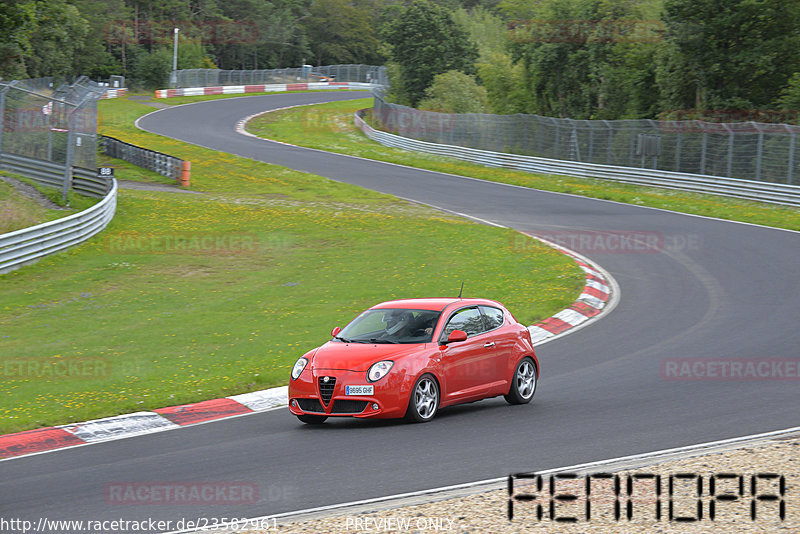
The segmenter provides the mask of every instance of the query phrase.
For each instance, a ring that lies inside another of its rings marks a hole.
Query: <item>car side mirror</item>
[[[466,332],[461,330],[454,330],[448,335],[447,343],[462,342],[467,340],[468,336]]]
[[[340,333],[342,329],[339,327],[335,327],[331,332],[331,336],[334,337],[335,337]]]

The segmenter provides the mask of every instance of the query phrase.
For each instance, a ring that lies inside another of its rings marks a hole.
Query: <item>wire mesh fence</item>
[[[719,176],[785,184],[800,184],[798,173],[800,154],[797,145],[800,126],[757,122],[713,123],[696,120],[676,121],[632,120],[577,120],[529,115],[451,114],[423,111],[387,102],[383,90],[375,90],[373,116],[378,127],[392,133],[433,143],[446,144],[486,150],[606,165],[655,169],[693,174]]]
[[[71,83],[54,87],[52,78],[4,82],[0,82],[0,154],[7,154],[40,160],[68,167],[74,166],[94,170],[96,166],[97,143],[96,139],[97,121],[97,102],[105,90],[84,76]]]
[[[255,70],[192,69],[173,71],[170,86],[174,88],[207,87],[241,85],[250,85],[322,82],[326,81],[374,83],[384,85],[388,85],[385,67],[355,64],[351,65],[333,65],[329,66]]]

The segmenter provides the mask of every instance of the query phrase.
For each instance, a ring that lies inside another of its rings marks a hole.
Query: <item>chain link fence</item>
[[[171,88],[211,87],[220,86],[275,84],[292,83],[308,83],[325,81],[374,83],[388,86],[388,80],[385,67],[355,64],[357,65],[334,65],[328,66],[257,70],[190,69],[173,71],[170,83]]]
[[[799,184],[798,167],[800,160],[797,139],[800,135],[800,126],[757,122],[713,123],[696,120],[679,121],[631,120],[577,120],[528,115],[452,114],[422,111],[386,102],[383,90],[374,91],[373,117],[379,128],[402,136],[434,143],[453,145],[499,152],[614,166],[643,168],[703,175],[719,176],[783,184]]]
[[[97,104],[105,89],[85,77],[80,77],[75,82],[54,87],[53,78],[0,82],[0,166],[29,176],[48,185],[62,185],[65,194],[71,185],[73,166],[95,172],[97,151]],[[57,166],[61,171],[56,173],[53,169]]]

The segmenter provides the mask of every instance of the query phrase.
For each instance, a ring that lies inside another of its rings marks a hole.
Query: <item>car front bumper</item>
[[[296,415],[320,415],[336,417],[379,418],[403,417],[408,401],[408,394],[403,398],[402,387],[404,382],[398,373],[391,372],[385,377],[374,383],[367,381],[365,371],[359,372],[344,370],[320,369],[305,369],[297,379],[290,382],[289,389],[289,410]],[[373,393],[369,395],[347,395],[346,386],[369,386],[373,386]]]

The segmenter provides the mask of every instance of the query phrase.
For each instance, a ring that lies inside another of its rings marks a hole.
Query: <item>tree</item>
[[[782,91],[777,103],[779,107],[784,110],[791,110],[796,114],[800,108],[800,72],[795,72],[786,86]]]
[[[47,76],[70,77],[75,75],[75,62],[77,55],[77,50],[81,47],[86,36],[89,32],[89,24],[80,14],[77,8],[63,0],[35,1],[37,30],[32,34],[30,41],[31,46],[29,53],[25,55],[26,72],[29,77],[42,77]]]
[[[666,37],[672,53],[660,58],[670,66],[661,68],[659,83],[665,102],[674,105],[676,96],[684,97],[679,104],[684,108],[709,108],[722,109],[769,106],[778,98],[789,77],[800,69],[800,35],[797,31],[797,22],[800,18],[800,2],[765,0],[666,0],[664,22],[667,30]],[[686,94],[685,83],[692,85],[691,97]]]
[[[310,41],[313,56],[317,65],[359,63],[371,64],[382,63],[384,58],[378,52],[380,45],[369,12],[353,5],[347,0],[315,0],[310,7],[310,15],[303,23]]]
[[[486,89],[476,83],[475,77],[454,70],[434,76],[434,81],[426,91],[426,96],[418,105],[419,109],[447,113],[488,113],[488,101]]]
[[[653,42],[657,37],[643,23],[638,5],[611,0],[544,0],[536,5],[523,5],[509,2],[503,5],[512,10],[535,9],[529,21],[517,22],[511,37],[513,58],[524,66],[525,86],[530,96],[526,101],[534,106],[529,113],[580,119],[638,118],[653,113],[655,76],[652,61],[657,45]]]
[[[411,104],[416,105],[425,95],[426,88],[432,83],[435,76],[450,70],[458,70],[467,74],[475,73],[474,63],[478,55],[477,47],[470,42],[465,31],[458,27],[444,8],[423,0],[417,0],[402,11],[397,19],[386,26],[383,37],[391,46],[391,59],[401,67],[404,77],[404,88]]]
[[[30,1],[17,1],[11,0],[0,3],[0,49],[0,77],[13,78],[20,78],[25,76],[24,58],[25,54],[29,53],[31,36],[36,28],[36,14],[34,2]]]
[[[478,74],[487,92],[489,104],[493,113],[502,114],[524,113],[536,109],[532,95],[525,90],[526,76],[523,63],[514,64],[511,58],[507,53],[495,52],[477,65]]]
[[[509,34],[507,24],[503,20],[488,9],[479,6],[469,10],[460,8],[453,12],[452,18],[467,34],[469,38],[478,48],[480,61],[487,61],[492,54],[505,52],[509,44]]]

